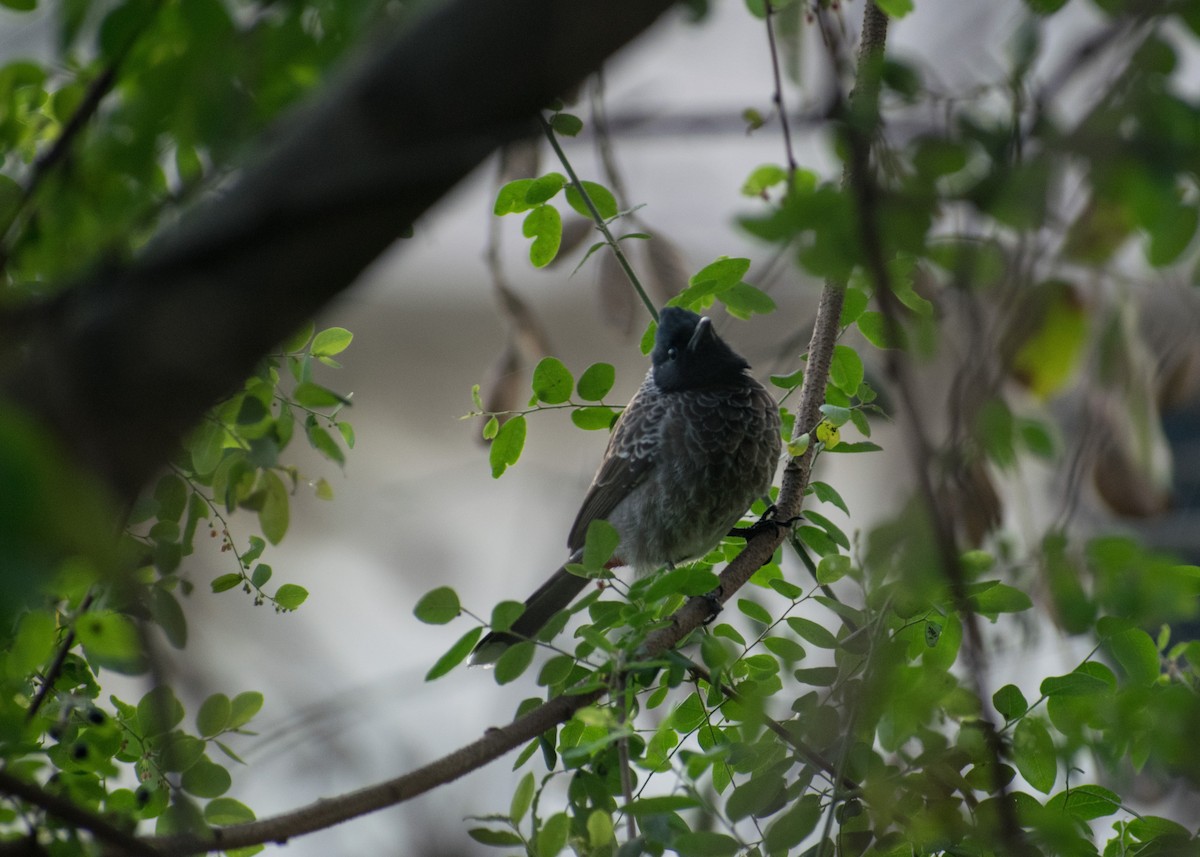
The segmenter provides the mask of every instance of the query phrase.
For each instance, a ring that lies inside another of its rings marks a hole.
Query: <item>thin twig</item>
[[[63,668],[67,657],[75,642],[74,623],[60,645],[53,662],[43,677],[42,682],[26,713],[26,722],[32,721],[47,698]],[[90,607],[95,597],[94,592],[89,592],[82,601],[76,613],[76,617],[86,612]]]
[[[782,79],[773,20],[775,10],[770,0],[765,0],[765,20],[771,59],[774,83],[773,100],[780,120],[788,166],[788,188],[790,192],[798,166],[794,154],[788,116],[784,101]]]
[[[539,114],[539,120],[544,133],[551,146],[592,217],[596,227],[600,231],[622,269],[654,320],[658,321],[658,311],[650,299],[615,237],[610,230],[606,221],[600,213],[578,177],[560,145],[551,125]]]

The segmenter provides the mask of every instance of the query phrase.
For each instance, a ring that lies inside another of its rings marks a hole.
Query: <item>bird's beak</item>
[[[703,338],[711,332],[711,319],[707,317],[702,317],[698,323],[694,332],[688,343],[687,348],[688,352],[694,352]]]

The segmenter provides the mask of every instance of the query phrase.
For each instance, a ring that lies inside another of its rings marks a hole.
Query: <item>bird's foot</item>
[[[719,586],[717,588],[706,594],[700,597],[705,601],[708,606],[709,610],[707,617],[703,620],[703,624],[707,626],[712,623],[723,610],[722,596],[723,594],[723,587]]]
[[[777,510],[773,503],[766,510],[760,519],[751,525],[743,527],[734,527],[728,535],[749,540],[767,530],[789,530],[803,518],[799,515],[785,520],[780,520],[775,517]]]

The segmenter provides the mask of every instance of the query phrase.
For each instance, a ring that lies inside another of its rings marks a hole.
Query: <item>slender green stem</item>
[[[653,319],[657,323],[658,311],[650,299],[615,237],[610,230],[607,223],[586,191],[560,145],[550,124],[539,113],[539,122],[548,141],[591,215],[597,229],[601,232],[619,264]]]

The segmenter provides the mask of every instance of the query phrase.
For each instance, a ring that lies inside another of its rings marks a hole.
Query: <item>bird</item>
[[[756,498],[768,496],[782,446],[778,404],[762,385],[749,374],[750,364],[715,333],[711,319],[681,307],[667,306],[660,311],[650,367],[645,379],[614,425],[608,445],[568,535],[569,563],[580,563],[589,523],[603,518],[617,530],[619,541],[609,567],[630,566],[639,575],[705,555],[732,529]],[[492,665],[515,642],[531,638],[584,589],[589,579],[569,573],[564,564],[526,600],[524,610],[507,631],[488,633],[474,649],[471,664]]]

